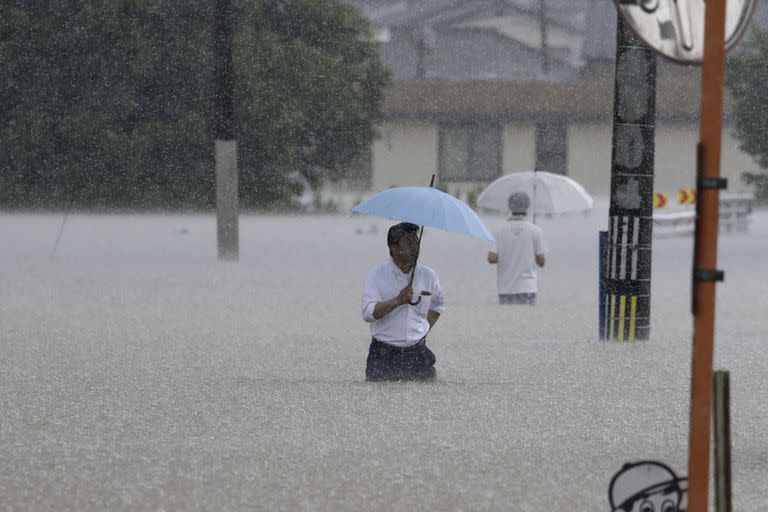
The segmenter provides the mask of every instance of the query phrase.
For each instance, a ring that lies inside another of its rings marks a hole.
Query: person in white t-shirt
[[[536,268],[545,266],[546,245],[541,228],[525,220],[530,204],[527,194],[519,192],[511,195],[508,200],[510,215],[508,222],[500,229],[494,232],[495,248],[488,253],[488,263],[497,265],[497,287],[500,304],[524,304],[535,305],[537,290],[537,281]]]
[[[371,340],[366,368],[366,381],[407,380],[433,380],[436,376],[434,353],[426,346],[426,336],[445,310],[442,290],[436,273],[428,267],[416,263],[419,250],[418,226],[410,223],[399,223],[388,230],[387,241],[391,258],[386,262],[371,269],[367,274],[362,296],[362,319],[370,324]],[[410,276],[416,264],[412,284]]]

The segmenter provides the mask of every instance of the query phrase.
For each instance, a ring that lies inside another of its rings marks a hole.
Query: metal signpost
[[[713,361],[715,298],[715,283],[723,279],[723,273],[717,269],[717,247],[719,190],[725,187],[725,181],[720,178],[720,162],[722,119],[722,103],[725,50],[736,44],[748,24],[754,7],[754,0],[720,0],[696,0],[681,1],[660,0],[614,0],[621,15],[644,43],[667,58],[684,63],[703,63],[700,120],[700,142],[697,149],[697,209],[693,279],[693,304],[694,326],[691,377],[691,397],[689,443],[688,488],[688,512],[707,512],[708,506],[709,463],[713,388]]]

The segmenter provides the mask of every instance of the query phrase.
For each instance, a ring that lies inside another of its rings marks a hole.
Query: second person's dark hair
[[[398,224],[391,226],[388,231],[387,238],[387,242],[388,246],[396,245],[405,234],[417,232],[419,227],[415,224],[410,223],[406,222],[403,222]]]

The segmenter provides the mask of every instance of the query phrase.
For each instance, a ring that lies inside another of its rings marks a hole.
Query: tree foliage
[[[726,75],[726,84],[735,100],[735,136],[740,142],[740,148],[752,157],[761,168],[761,172],[744,172],[742,176],[746,183],[754,185],[756,194],[759,198],[768,199],[768,141],[766,135],[768,131],[768,66],[768,31],[753,27],[752,37],[745,50],[730,57],[727,62]]]
[[[134,207],[209,208],[214,201],[214,169],[212,127],[213,55],[213,2],[205,0],[116,0],[110,3],[81,0],[15,1],[0,5],[0,109],[0,207],[62,207],[71,203],[80,207]],[[241,203],[246,209],[287,205],[298,187],[289,175],[298,170],[314,184],[344,176],[351,162],[369,147],[380,112],[381,96],[389,76],[379,59],[367,22],[357,13],[330,0],[234,0],[235,107]]]

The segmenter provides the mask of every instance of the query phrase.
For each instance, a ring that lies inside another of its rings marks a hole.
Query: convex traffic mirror
[[[691,64],[699,64],[703,61],[704,47],[704,28],[706,0],[613,0],[619,12],[631,29],[647,46],[666,58],[682,63]],[[725,37],[726,51],[735,45],[748,26],[756,0],[726,0],[726,18]]]

